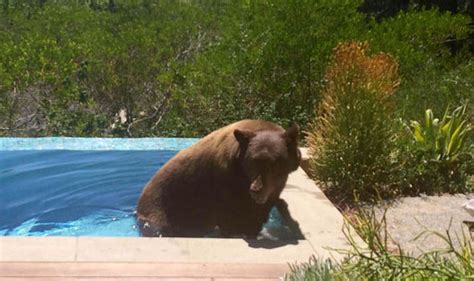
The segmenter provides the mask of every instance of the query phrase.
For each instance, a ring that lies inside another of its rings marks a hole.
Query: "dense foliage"
[[[343,41],[368,41],[375,52],[383,51],[396,57],[400,64],[401,85],[395,97],[397,104],[394,114],[407,120],[419,120],[427,107],[441,113],[449,104],[454,106],[470,99],[474,92],[474,63],[469,49],[470,17],[460,8],[454,14],[441,7],[421,5],[422,1],[414,1],[397,7],[388,17],[364,1],[187,1],[117,0],[47,1],[3,0],[0,14],[0,135],[19,136],[69,135],[74,136],[201,136],[218,127],[242,118],[260,118],[275,121],[283,125],[296,121],[305,129],[314,115],[314,107],[321,99],[324,74],[333,48]]]

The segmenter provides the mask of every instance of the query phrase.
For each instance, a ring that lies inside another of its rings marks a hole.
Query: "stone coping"
[[[108,263],[100,262],[96,263],[90,262],[63,262],[59,263],[49,262],[12,262],[8,263],[0,263],[0,280],[5,281],[31,280],[38,281],[151,281],[265,281],[283,280],[282,276],[289,271],[288,265],[284,264],[250,264],[198,263]]]

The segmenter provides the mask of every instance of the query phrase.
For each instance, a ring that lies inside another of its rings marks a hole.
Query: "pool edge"
[[[99,151],[122,150],[180,150],[198,142],[199,138],[155,138],[151,137],[143,138],[98,138],[76,137],[50,137],[28,138],[22,138],[0,137],[0,151],[44,150],[88,150]]]

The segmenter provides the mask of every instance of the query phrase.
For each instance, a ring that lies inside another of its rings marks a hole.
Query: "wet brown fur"
[[[300,160],[300,156],[297,146],[297,138],[287,141],[287,147],[278,147],[276,151],[284,151],[288,156],[284,163],[279,163],[284,172],[277,175],[279,185],[283,184],[279,190],[275,190],[265,204],[258,204],[251,198],[249,191],[252,180],[247,172],[247,160],[242,159],[258,152],[247,151],[246,144],[238,142],[235,135],[236,129],[242,131],[277,139],[285,134],[285,130],[274,123],[256,120],[242,120],[212,132],[196,144],[180,152],[163,166],[152,178],[145,187],[139,200],[137,208],[137,215],[140,220],[150,226],[142,231],[145,236],[156,235],[156,231],[165,236],[200,236],[208,234],[217,226],[223,235],[242,235],[253,236],[257,235],[268,218],[269,212],[278,199],[289,172],[296,169]]]

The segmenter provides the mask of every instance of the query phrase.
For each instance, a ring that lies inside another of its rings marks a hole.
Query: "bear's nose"
[[[262,181],[261,176],[258,176],[252,183],[250,187],[250,190],[254,192],[258,192],[262,189],[263,185]]]

